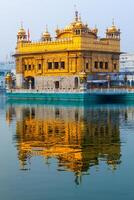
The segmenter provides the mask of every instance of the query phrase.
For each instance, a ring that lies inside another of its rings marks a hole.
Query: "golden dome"
[[[19,31],[18,30],[18,35],[26,35],[26,30],[25,32],[24,28],[21,27]]]
[[[46,24],[46,30],[47,31],[43,32],[42,37],[45,38],[51,38],[51,36],[49,32],[48,33],[48,28]]]
[[[8,73],[7,73],[6,77],[10,77],[12,75]]]
[[[77,22],[74,22],[65,27],[64,30],[72,30],[76,28],[85,28],[87,26],[85,25],[80,21],[75,21]]]
[[[86,26],[86,24],[85,26],[81,20],[81,16],[78,16],[78,11],[76,11],[75,14],[75,19],[71,24],[67,25],[64,29],[66,31],[67,30],[68,31],[69,30],[73,30],[75,28],[85,28]]]
[[[84,30],[83,33],[88,33],[89,30],[88,25],[83,23],[80,16],[78,16],[78,11],[76,11],[75,14],[75,20],[72,21],[74,22],[72,22],[68,25],[64,27],[66,28],[59,30],[58,27],[56,31],[57,37],[58,39],[59,37],[64,35],[65,33],[65,37],[73,36],[71,35],[73,34],[78,30]]]
[[[95,27],[96,28],[92,29],[92,32],[96,34],[98,33],[98,29]]]
[[[112,25],[109,29],[108,27],[107,32],[110,33],[114,33],[119,31],[119,29],[115,26],[114,19]]]
[[[112,33],[117,32],[118,32],[118,30],[116,26],[111,26],[113,27],[108,28],[108,32]]]
[[[76,22],[75,26],[76,28],[80,28],[85,27],[83,23],[81,21],[77,21],[79,22]]]
[[[48,29],[46,25],[46,31],[42,33],[42,39],[41,37],[42,41],[51,41],[51,36],[49,32],[48,33]]]
[[[10,80],[11,78],[11,74],[7,73],[6,77],[5,78],[6,80]]]
[[[50,33],[47,31],[43,33],[42,36],[46,38],[51,37]]]
[[[74,26],[74,23],[72,23],[68,25],[63,29],[66,30],[72,30]]]

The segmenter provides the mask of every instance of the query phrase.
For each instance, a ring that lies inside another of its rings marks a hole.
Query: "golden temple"
[[[16,69],[17,73],[16,78],[16,88],[30,88],[38,90],[46,90],[57,89],[61,90],[65,89],[68,90],[79,89],[84,87],[85,81],[89,74],[100,72],[118,72],[119,70],[120,41],[120,29],[117,28],[114,23],[110,28],[106,29],[106,35],[103,39],[98,36],[98,30],[96,27],[92,29],[87,24],[83,23],[79,14],[76,10],[74,20],[67,26],[63,29],[57,28],[55,38],[53,39],[47,27],[39,42],[32,42],[23,27],[18,31],[17,38],[17,43],[15,55],[16,61]]]

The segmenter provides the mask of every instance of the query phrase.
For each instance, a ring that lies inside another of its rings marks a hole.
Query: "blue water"
[[[0,199],[5,200],[40,200],[44,199],[48,200],[63,199],[82,200],[80,199],[105,200],[127,200],[134,199],[134,175],[133,171],[134,167],[134,105],[129,103],[125,105],[121,104],[100,104],[83,106],[77,103],[73,103],[47,102],[48,103],[34,101],[18,102],[7,102],[4,96],[0,95],[0,132],[1,136],[0,145]]]

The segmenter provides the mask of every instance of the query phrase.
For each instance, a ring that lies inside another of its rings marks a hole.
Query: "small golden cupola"
[[[75,13],[75,22],[73,24],[73,31],[75,35],[77,35],[95,38],[96,40],[97,36],[98,30],[95,26],[95,28],[91,30],[88,26],[88,25],[83,23],[81,19],[81,17],[78,12],[77,10]]]
[[[43,32],[41,40],[44,41],[51,41],[52,38],[51,37],[50,33],[48,31],[48,27],[46,25],[46,30],[47,31]]]
[[[112,25],[112,26],[107,29],[106,32],[106,37],[112,39],[120,39],[120,29],[119,29],[115,26],[114,19]]]
[[[21,25],[21,27],[17,34],[17,41],[19,42],[23,41],[27,41],[27,35],[25,29],[24,30],[23,25]]]
[[[98,32],[98,29],[96,25],[94,29],[92,29],[92,32],[96,34],[97,36]]]
[[[83,23],[81,19],[81,17],[78,12],[77,10],[75,13],[74,31],[76,35],[83,35],[84,33],[84,35],[89,32],[89,30],[88,25]]]

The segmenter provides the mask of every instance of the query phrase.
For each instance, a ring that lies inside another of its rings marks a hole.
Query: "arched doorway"
[[[26,77],[25,79],[25,83],[23,84],[25,84],[25,88],[28,89],[35,89],[35,81],[34,77],[28,76],[30,77]]]
[[[78,81],[78,77],[75,77],[74,84],[75,85],[75,89],[78,89],[78,83],[79,85]]]
[[[55,89],[59,89],[59,81],[55,81]]]

